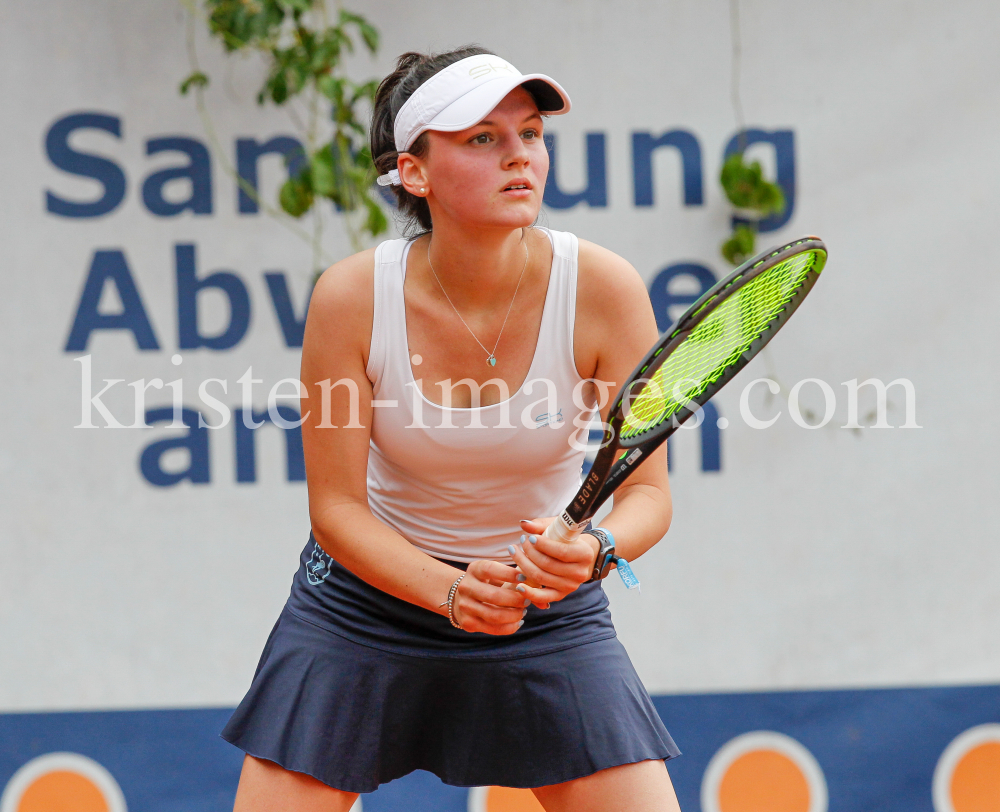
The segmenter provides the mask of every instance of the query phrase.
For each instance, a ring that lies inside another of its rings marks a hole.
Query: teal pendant
[[[495,366],[496,364],[496,359],[495,357],[491,355],[488,360],[489,365],[491,366]]]

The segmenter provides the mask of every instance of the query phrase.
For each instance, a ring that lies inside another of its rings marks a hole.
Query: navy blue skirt
[[[288,600],[267,641],[250,689],[221,736],[251,755],[312,776],[332,787],[361,794],[418,769],[430,771],[452,786],[538,787],[568,781],[609,767],[651,759],[671,759],[679,754],[615,634],[605,594],[599,583],[585,585],[545,611],[530,607],[523,626],[513,635],[501,637],[453,629],[446,618],[375,589],[330,558],[310,536]]]

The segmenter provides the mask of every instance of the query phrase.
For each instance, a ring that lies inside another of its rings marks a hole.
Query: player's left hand
[[[599,550],[599,542],[591,534],[584,534],[571,542],[545,538],[542,534],[555,517],[521,521],[520,525],[524,535],[519,543],[512,546],[512,556],[520,572],[519,578],[525,579],[515,587],[536,606],[543,609],[574,591],[591,576]]]

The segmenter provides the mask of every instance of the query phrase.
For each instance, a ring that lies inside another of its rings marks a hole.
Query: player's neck
[[[528,230],[516,229],[487,229],[451,228],[446,222],[436,226],[422,253],[426,257],[429,244],[434,271],[456,306],[472,308],[495,306],[498,294],[509,296],[525,265],[525,247],[521,236]]]

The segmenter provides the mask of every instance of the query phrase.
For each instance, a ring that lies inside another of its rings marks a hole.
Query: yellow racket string
[[[630,405],[625,398],[625,420],[619,436],[624,439],[633,438],[663,423],[699,397],[732,366],[780,314],[795,294],[811,270],[822,267],[823,251],[809,250],[791,257],[762,272],[717,306],[670,355]]]

